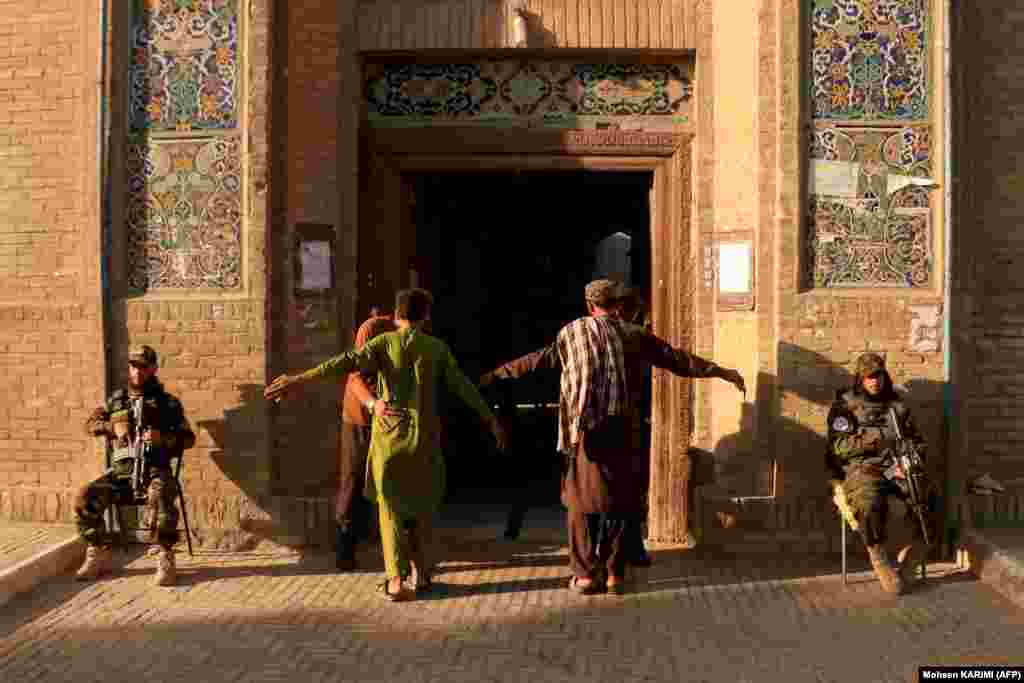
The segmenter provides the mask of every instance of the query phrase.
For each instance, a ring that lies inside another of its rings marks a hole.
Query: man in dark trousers
[[[629,389],[631,393],[631,401],[636,407],[639,413],[638,418],[642,423],[644,449],[649,453],[650,449],[651,384],[652,380],[650,366],[640,361],[635,368],[627,369],[627,376],[631,378]],[[649,331],[649,317],[645,301],[638,291],[628,288],[623,290],[622,295],[613,307],[613,314],[621,320],[643,327]],[[644,544],[643,535],[643,522],[646,517],[646,503],[643,512],[627,522],[626,534],[627,562],[633,566],[648,567],[652,562]],[[637,465],[642,468],[643,475],[649,480],[650,457],[637,460]],[[633,381],[634,376],[640,381]]]
[[[367,405],[377,394],[369,385],[374,379],[354,371],[346,378],[340,410],[342,422],[338,442],[339,470],[339,483],[336,502],[336,566],[339,571],[351,571],[356,568],[355,545],[369,536],[371,504],[364,496],[366,467],[371,433],[371,423]],[[359,349],[376,336],[397,329],[391,315],[384,315],[376,305],[371,310],[371,316],[359,326],[355,336],[355,349]]]
[[[644,446],[642,418],[632,400],[628,386],[641,378],[628,376],[631,369],[647,364],[666,369],[681,377],[724,379],[743,391],[745,384],[739,373],[675,348],[638,326],[623,322],[611,313],[621,294],[621,285],[611,280],[597,280],[585,287],[585,299],[589,315],[564,326],[551,345],[500,367],[480,378],[484,386],[498,379],[517,378],[539,369],[561,368],[558,450],[570,457],[562,489],[562,501],[568,511],[571,578],[569,588],[581,594],[623,593],[627,553],[625,540],[627,523],[642,513],[648,486],[646,471],[639,463],[650,456]]]

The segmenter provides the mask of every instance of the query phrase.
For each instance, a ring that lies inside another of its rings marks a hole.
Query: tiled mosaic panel
[[[625,128],[663,127],[687,123],[693,91],[689,65],[628,65],[584,64],[544,61],[490,60],[472,64],[404,64],[374,65],[368,68],[366,84],[367,116],[373,125],[539,125],[557,127],[587,127],[600,119],[630,120]]]
[[[129,124],[133,130],[166,131],[220,130],[236,128],[239,123],[238,80],[239,68],[239,23],[238,0],[135,0],[131,45]]]
[[[930,285],[933,260],[930,214],[930,187],[907,183],[931,178],[932,171],[932,142],[930,125],[915,125],[898,128],[841,128],[820,126],[814,130],[811,146],[811,158],[836,162],[847,162],[859,165],[854,196],[812,196],[810,200],[808,253],[809,277],[815,287],[842,287],[867,285],[921,287]]]
[[[809,203],[809,223],[811,227],[808,244],[813,283],[817,287],[842,287],[872,285],[914,287],[930,286],[932,274],[931,225],[929,212],[900,213],[896,212],[885,214],[848,201],[838,201],[830,197],[811,196]]]
[[[926,177],[930,176],[932,149],[931,130],[929,125],[913,125],[901,127],[872,128],[852,127],[836,127],[820,125],[815,130],[812,153],[813,158],[841,161],[854,161],[862,163],[881,163],[895,172]]]
[[[901,178],[931,178],[932,138],[930,125],[915,125],[895,128],[816,127],[812,138],[811,159],[855,163],[859,169],[856,194],[857,199],[877,209],[888,210],[892,201],[897,199],[903,208],[927,208],[927,199],[921,207],[906,203],[921,195],[913,185],[892,193],[892,186]]]
[[[225,136],[212,139],[160,140],[132,140],[128,146],[127,165],[129,185],[127,218],[130,286],[135,290],[212,288],[231,289],[241,286],[241,159],[239,138]]]
[[[811,90],[813,117],[821,119],[884,120],[924,119],[928,117],[928,97],[929,0],[811,0],[812,44],[812,67]]]

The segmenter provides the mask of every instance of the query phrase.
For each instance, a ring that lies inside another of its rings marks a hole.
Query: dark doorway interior
[[[484,371],[550,343],[562,326],[585,313],[582,294],[585,283],[602,276],[628,281],[649,300],[651,255],[649,191],[652,174],[644,172],[579,172],[422,176],[415,178],[416,246],[415,270],[418,284],[433,291],[436,301],[432,331],[449,344],[464,371],[474,382]],[[456,401],[448,401],[445,452],[448,464],[449,503],[518,503],[534,506],[557,505],[562,463],[556,452],[558,374],[545,373],[521,381],[501,383],[487,394],[488,401],[506,411],[513,426],[513,450],[499,456],[475,419]]]

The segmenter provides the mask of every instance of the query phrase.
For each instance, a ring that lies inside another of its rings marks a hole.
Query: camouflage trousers
[[[108,546],[113,542],[106,528],[104,513],[113,504],[137,504],[134,499],[130,480],[113,474],[107,474],[83,486],[75,496],[74,511],[79,535],[90,545]],[[150,471],[150,477],[145,504],[144,528],[149,530],[151,541],[169,549],[179,541],[178,522],[179,513],[176,502],[178,493],[175,478],[169,469],[155,468]]]
[[[868,546],[883,544],[887,538],[888,512],[888,499],[891,495],[904,502],[908,496],[896,482],[885,478],[878,466],[853,464],[846,467],[843,488],[848,502],[858,522],[861,535]],[[936,497],[933,490],[928,495],[926,520],[929,527],[931,538],[935,539]],[[910,527],[912,536],[915,541],[922,539],[923,535],[920,524],[914,512],[908,506],[906,520]]]

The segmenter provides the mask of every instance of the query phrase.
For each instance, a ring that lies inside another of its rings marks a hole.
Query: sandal
[[[572,591],[582,595],[592,595],[600,593],[604,591],[604,587],[601,583],[594,579],[589,579],[582,577],[574,576],[570,578],[569,589]]]
[[[431,591],[433,587],[432,576],[433,572],[429,570],[422,572],[416,569],[415,578],[415,582],[414,589],[417,594],[425,593]]]
[[[625,593],[625,585],[626,581],[624,577],[609,577],[606,583],[606,589],[609,594],[622,595]]]
[[[397,593],[393,593],[389,591],[389,586],[390,580],[387,579],[378,585],[376,590],[386,599],[392,602],[396,602],[409,601],[415,598],[415,594],[411,591],[407,590],[403,584]]]

